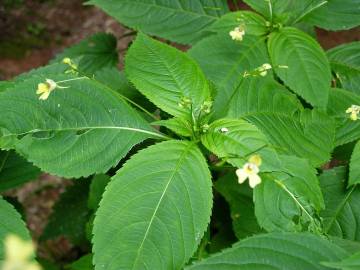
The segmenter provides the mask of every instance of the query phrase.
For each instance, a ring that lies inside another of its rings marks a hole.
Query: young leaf
[[[191,123],[185,119],[183,118],[170,118],[172,119],[161,120],[153,122],[152,125],[156,125],[163,126],[171,130],[177,134],[181,136],[190,137],[193,133]]]
[[[235,12],[231,12],[224,15],[208,29],[215,32],[223,32],[229,35],[229,32],[240,25],[244,27],[246,35],[253,35],[260,36],[264,35],[268,32],[268,28],[266,25],[266,20],[261,16],[253,12],[249,11],[239,11]]]
[[[335,73],[337,79],[340,81],[342,88],[353,92],[360,95],[360,42],[352,42],[354,43],[345,44],[341,45],[330,50],[327,53],[332,69]]]
[[[355,184],[359,184],[360,182],[360,141],[358,141],[357,144],[356,144],[351,157],[349,175],[349,181],[348,185],[350,186]]]
[[[283,24],[292,24],[302,20],[305,15],[310,13],[316,10],[326,3],[327,0],[274,0],[244,0],[244,2],[251,6],[255,10],[262,14],[271,21],[279,22]]]
[[[2,191],[16,187],[31,180],[35,179],[39,176],[41,172],[39,169],[28,162],[22,157],[17,154],[13,151],[0,151],[0,191]]]
[[[0,129],[5,129],[3,139],[13,135],[17,136],[19,140],[14,142],[16,150],[22,153],[26,158],[44,171],[66,177],[74,177],[87,176],[94,173],[103,173],[118,163],[121,158],[125,156],[132,146],[152,136],[162,136],[154,130],[128,105],[117,94],[98,82],[88,79],[76,80],[60,83],[67,89],[55,89],[46,101],[39,100],[35,93],[38,83],[45,81],[44,77],[35,77],[16,84],[14,88],[0,93]],[[54,75],[50,78],[56,81],[67,79],[77,79],[68,75]]]
[[[334,147],[335,129],[335,125],[334,120],[322,112],[315,110],[304,110],[300,113],[292,116],[280,113],[264,112],[255,112],[247,114],[245,118],[259,128],[267,137],[273,147],[280,153],[288,155],[294,155],[303,158],[309,159],[312,165],[316,167],[325,163],[330,159],[330,154]]]
[[[203,36],[203,31],[214,22],[223,14],[228,11],[227,3],[222,0],[193,0],[189,1],[175,0],[171,1],[163,0],[155,0],[151,1],[145,0],[92,0],[87,3],[92,4],[100,8],[126,26],[142,31],[151,35],[155,35],[173,41],[185,44],[190,44],[195,42]]]
[[[327,108],[327,111],[329,115],[334,117],[337,125],[336,129],[336,133],[335,144],[337,146],[345,144],[356,140],[360,138],[360,121],[352,121],[349,114],[346,114],[346,110],[353,105],[360,105],[360,96],[354,93],[341,89],[334,89],[336,88],[330,90],[329,100]]]
[[[191,48],[189,54],[198,62],[208,78],[215,84],[218,93],[215,99],[214,110],[214,117],[215,119],[226,115],[227,107],[230,100],[233,94],[243,79],[243,75],[245,71],[249,72],[270,61],[268,56],[265,42],[265,38],[248,35],[245,34],[244,38],[241,42],[232,40],[228,33],[219,33],[201,41]]]
[[[164,111],[175,116],[182,117],[190,117],[190,109],[185,106],[181,106],[182,99],[187,97],[192,104],[192,110],[196,111],[200,110],[202,104],[206,101],[211,100],[210,94],[210,85],[196,62],[183,52],[165,44],[150,38],[145,35],[140,33],[129,50],[126,59],[126,72],[131,82],[151,101]]]
[[[13,206],[7,202],[0,196],[0,221],[1,219],[0,226],[0,261],[4,259],[5,257],[4,245],[3,244],[6,237],[11,234],[15,234],[16,235],[24,240],[30,240],[31,239],[28,231],[24,222],[21,218],[19,213],[15,210]]]
[[[264,77],[248,77],[243,80],[238,88],[234,93],[228,106],[228,117],[237,117],[235,118],[245,117],[249,114],[260,112],[272,112],[290,115],[294,115],[295,112],[304,109],[295,95],[291,93],[283,86],[270,77],[262,78]]]
[[[318,225],[313,215],[325,207],[315,169],[310,166],[307,160],[289,156],[282,156],[281,160],[284,167],[284,172],[267,174],[262,174],[263,183],[255,188],[254,196],[255,206],[255,214],[260,226],[269,231],[300,231],[306,228],[310,230]]]
[[[322,266],[320,262],[328,261],[332,262],[337,261],[347,256],[345,251],[324,238],[307,233],[272,233],[270,234],[264,234],[251,237],[236,243],[233,247],[213,255],[186,268],[186,270],[216,270],[253,269],[266,270],[270,269],[283,270],[303,270],[307,269],[316,270],[325,270],[330,268]]]
[[[359,0],[327,0],[325,4],[315,11],[306,16],[306,21],[324,29],[335,31],[349,29],[360,25],[360,17]]]
[[[271,34],[269,39],[268,46],[269,53],[276,73],[284,82],[288,86],[312,105],[318,107],[324,108],[327,104],[329,91],[330,87],[331,77],[330,65],[324,52],[318,43],[313,38],[301,31],[290,27],[285,27],[278,31]]]
[[[93,244],[95,269],[115,270],[120,269],[143,269],[143,268],[164,270],[173,269],[180,269],[189,259],[196,249],[209,222],[212,204],[211,183],[210,174],[204,158],[194,143],[182,141],[166,141],[152,146],[134,155],[118,172],[107,187],[95,218]]]
[[[253,200],[252,191],[250,187],[246,185],[239,185],[236,176],[235,172],[231,172],[217,180],[215,184],[215,188],[226,200],[230,206],[233,229],[235,234],[238,239],[254,235],[262,231],[260,227],[257,222],[256,218],[254,214],[254,207]]]
[[[320,176],[320,183],[325,202],[325,210],[320,213],[324,221],[325,231],[332,235],[351,240],[360,241],[360,230],[359,226],[360,222],[360,189],[355,185],[348,190],[346,190],[346,167],[337,167],[326,171]]]
[[[41,240],[46,240],[55,238],[61,236],[65,236],[74,244],[81,244],[86,242],[85,227],[89,217],[89,211],[87,206],[89,190],[89,181],[85,180],[79,180],[73,183],[75,184],[67,188],[55,205],[52,213],[41,237]]]
[[[97,209],[100,202],[106,186],[110,180],[110,176],[101,174],[100,175],[96,175],[92,178],[90,186],[88,202],[87,204],[89,208],[90,209],[95,210]]]
[[[67,270],[93,270],[94,268],[92,261],[93,257],[92,254],[88,254],[81,257],[81,258],[67,266],[66,267]]]
[[[105,33],[97,33],[83,40],[79,43],[75,45],[64,50],[61,54],[57,55],[54,61],[61,61],[65,58],[77,59],[79,61],[78,68],[81,72],[92,75],[97,71],[105,67],[114,67],[118,62],[117,43],[116,39],[113,35]]]
[[[218,157],[227,161],[236,167],[242,167],[247,161],[252,154],[259,154],[262,160],[261,171],[268,171],[281,170],[281,165],[274,150],[270,146],[266,138],[254,125],[249,123],[244,120],[236,119],[229,119],[223,118],[212,123],[206,133],[201,136],[201,140],[205,147],[218,156]]]

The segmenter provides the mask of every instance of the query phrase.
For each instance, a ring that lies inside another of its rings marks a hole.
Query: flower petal
[[[238,178],[238,183],[241,184],[245,182],[245,181],[249,176],[244,169],[237,169],[236,172],[236,174]]]
[[[261,179],[259,175],[257,174],[253,174],[249,176],[249,184],[251,188],[255,188],[257,185],[261,183]]]

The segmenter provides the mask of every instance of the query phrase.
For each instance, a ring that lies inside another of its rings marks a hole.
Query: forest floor
[[[109,32],[119,38],[127,29],[119,24],[113,19],[95,7],[83,5],[83,0],[0,0],[0,80],[6,80],[34,68],[44,65],[58,53],[69,46],[96,32]],[[40,236],[53,206],[61,193],[70,182],[63,179],[46,175],[42,175],[38,180],[29,183],[7,194],[15,196],[24,205],[28,225],[36,241]],[[45,257],[59,261],[67,261],[78,256],[66,239],[58,239],[39,246]],[[344,43],[360,40],[360,28],[349,31],[333,32],[317,30],[319,41],[324,48],[328,49]],[[126,39],[118,43],[118,51],[124,51],[127,47],[130,40]],[[120,54],[120,64],[124,54]]]

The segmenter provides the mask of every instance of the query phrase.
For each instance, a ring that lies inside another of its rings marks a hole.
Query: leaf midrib
[[[184,149],[182,154],[181,154],[172,174],[170,176],[167,183],[166,184],[164,190],[161,195],[157,204],[151,217],[143,238],[141,243],[139,247],[133,264],[131,268],[133,270],[136,265],[138,261],[140,256],[139,256],[147,237],[154,219],[166,193],[174,177],[179,171],[180,167],[182,164],[186,155],[193,146],[193,144],[189,143],[185,149]]]

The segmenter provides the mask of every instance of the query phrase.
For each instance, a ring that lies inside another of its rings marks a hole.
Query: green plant
[[[89,1],[139,33],[126,54],[124,71],[117,70],[116,38],[107,34],[97,34],[66,50],[47,66],[19,76],[13,80],[0,82],[0,145],[3,168],[15,152],[45,172],[68,178],[81,178],[62,196],[43,238],[66,235],[76,244],[85,246],[92,242],[92,253],[71,265],[70,269],[95,269],[324,269],[359,269],[360,199],[358,183],[360,179],[360,42],[346,44],[325,52],[314,38],[314,25],[332,30],[347,29],[360,25],[359,5],[357,0],[302,0],[245,0],[255,11],[230,12],[226,2],[221,0],[170,1],[157,0],[116,1],[94,0]],[[14,225],[0,227],[1,240],[9,233],[17,233],[24,238],[29,238],[16,212],[4,201],[0,201],[0,217]],[[192,46],[186,53],[148,36],[148,35]],[[23,181],[13,181],[14,185],[28,180],[25,173]],[[0,260],[6,258],[0,246]],[[247,179],[251,186],[241,185]]]

